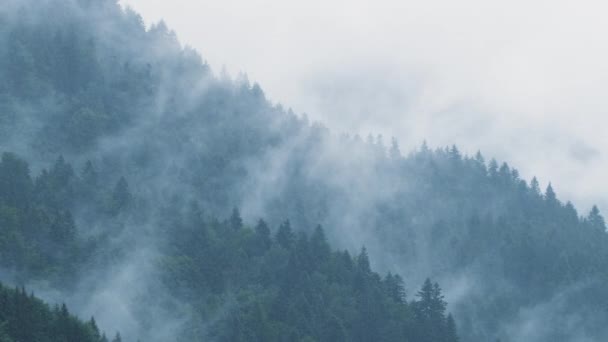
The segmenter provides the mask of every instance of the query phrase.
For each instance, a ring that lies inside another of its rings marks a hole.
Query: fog
[[[608,168],[608,159],[602,151],[608,141],[598,130],[605,125],[607,102],[604,91],[608,83],[608,47],[605,43],[605,33],[608,29],[604,16],[608,6],[602,1],[515,1],[505,2],[470,0],[455,2],[438,0],[424,1],[308,1],[297,3],[272,0],[238,1],[199,1],[121,0],[122,4],[137,9],[148,24],[164,19],[184,43],[194,46],[211,65],[218,70],[223,66],[232,74],[244,72],[263,86],[268,97],[324,122],[335,131],[367,133],[371,132],[398,137],[405,151],[425,140],[432,146],[457,145],[471,154],[478,150],[514,165],[527,180],[536,174],[543,185],[553,181],[561,198],[570,199],[586,210],[593,202],[608,207],[604,194],[608,189],[602,170]]]
[[[288,4],[270,1],[261,2],[123,1],[142,13],[149,29],[143,30],[135,13],[114,8],[111,2],[78,0],[60,5],[30,1],[26,16],[44,44],[42,54],[29,46],[38,63],[46,65],[45,48],[65,58],[47,34],[56,25],[66,33],[75,25],[84,38],[65,39],[75,47],[71,69],[95,71],[36,78],[38,88],[16,87],[15,96],[7,96],[6,129],[0,150],[17,152],[30,162],[35,177],[61,154],[79,170],[88,160],[99,169],[98,196],[87,201],[65,200],[83,236],[108,235],[105,253],[94,257],[94,267],[83,270],[72,293],[58,293],[40,283],[27,284],[50,302],[66,301],[80,316],[95,315],[103,328],[120,330],[127,339],[165,340],[193,320],[188,305],[162,291],[167,237],[174,235],[194,198],[208,215],[225,219],[236,205],[249,226],[262,216],[274,228],[289,218],[297,231],[309,231],[320,222],[333,246],[357,253],[364,244],[368,248],[374,270],[403,274],[410,300],[418,287],[429,276],[444,286],[446,298],[466,336],[504,336],[523,341],[551,340],[555,319],[568,319],[563,336],[587,338],[584,332],[570,327],[592,314],[571,303],[589,289],[600,291],[600,282],[579,282],[576,271],[569,270],[567,282],[555,275],[565,261],[591,267],[582,277],[601,271],[601,241],[587,249],[592,233],[570,240],[571,229],[588,228],[572,206],[561,205],[571,198],[582,216],[592,203],[602,203],[602,147],[608,140],[598,133],[602,120],[605,51],[600,48],[600,8],[551,3],[490,4],[482,1],[457,4],[435,2],[379,2],[373,6],[358,2]],[[125,177],[135,202],[118,215],[103,210],[120,178]],[[551,181],[557,188],[559,202],[526,185],[537,174],[543,187]],[[182,42],[195,47],[212,66],[202,65],[196,52],[183,48],[163,24],[152,25],[163,17]],[[521,170],[521,178],[508,167],[470,157],[480,149],[488,159],[495,157]],[[425,139],[432,148],[457,144],[467,156],[455,149],[432,151],[420,145]],[[48,12],[68,14],[65,21],[47,23]],[[404,158],[391,143],[390,136],[398,138]],[[231,300],[217,310],[217,317],[230,310]],[[535,286],[543,289],[533,295],[520,290]],[[0,270],[3,279],[11,284],[11,274]],[[545,275],[556,279],[548,290]],[[542,272],[525,266],[542,264]],[[608,333],[598,328],[593,337]],[[309,121],[302,113],[328,127]]]

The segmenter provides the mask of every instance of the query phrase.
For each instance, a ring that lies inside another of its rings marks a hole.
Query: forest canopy
[[[93,315],[103,330],[118,331],[128,341],[205,340],[373,340],[456,341],[458,333],[463,341],[509,341],[606,340],[608,247],[605,222],[597,207],[581,215],[573,204],[560,200],[557,183],[541,190],[537,179],[525,180],[510,164],[463,153],[455,146],[434,149],[425,144],[404,153],[396,140],[378,136],[341,135],[267,99],[261,87],[245,78],[216,75],[197,52],[180,44],[173,32],[162,22],[146,28],[138,14],[110,0],[6,0],[0,8],[0,104],[0,277],[4,283],[55,296],[44,299],[64,302],[84,320]],[[9,312],[0,322],[5,337],[17,341]],[[74,323],[78,331],[89,331],[85,323]],[[21,289],[8,296],[25,296]]]

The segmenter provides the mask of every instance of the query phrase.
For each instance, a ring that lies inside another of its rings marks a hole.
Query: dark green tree
[[[280,225],[275,237],[275,239],[279,245],[286,249],[291,249],[294,242],[295,238],[294,234],[291,228],[290,220],[286,220]]]

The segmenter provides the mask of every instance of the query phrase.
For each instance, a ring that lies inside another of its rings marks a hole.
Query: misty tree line
[[[267,223],[261,219],[253,228],[244,226],[237,210],[225,222],[206,218],[196,204],[192,203],[189,210],[166,230],[170,241],[162,268],[169,270],[167,274],[168,288],[201,315],[202,321],[186,330],[199,337],[205,321],[215,316],[227,306],[237,308],[220,314],[219,323],[207,332],[212,339],[234,341],[458,341],[455,323],[451,315],[446,315],[446,303],[438,285],[427,281],[411,302],[406,297],[404,285],[400,276],[389,273],[383,278],[371,270],[369,258],[364,247],[355,257],[344,251],[331,251],[323,229],[318,225],[310,236],[292,229],[289,221],[283,222],[273,235]]]
[[[332,251],[320,225],[310,237],[292,230],[289,221],[284,221],[273,236],[268,225],[261,219],[254,228],[245,227],[237,209],[224,221],[206,217],[195,202],[186,206],[177,199],[161,213],[166,244],[159,260],[161,275],[167,291],[179,299],[179,305],[187,305],[198,320],[192,320],[175,339],[187,341],[209,339],[231,341],[392,341],[401,340],[458,342],[455,323],[451,315],[446,315],[446,305],[438,285],[427,280],[414,301],[407,301],[402,277],[388,273],[383,279],[371,269],[366,249],[353,257],[346,251]],[[79,177],[62,157],[49,170],[43,169],[35,181],[30,178],[28,164],[11,153],[4,153],[0,162],[0,243],[0,261],[4,269],[13,271],[23,283],[29,278],[51,280],[60,289],[69,289],[81,273],[91,266],[102,267],[107,260],[95,260],[97,254],[107,256],[106,235],[120,234],[112,224],[95,235],[83,238],[83,228],[76,227],[69,209],[73,201],[86,202],[104,212],[109,223],[119,215],[138,215],[123,177],[110,190],[91,184],[95,171],[91,163],[87,161]],[[17,341],[44,341],[64,338],[68,341],[104,341],[94,321],[84,325],[69,315],[66,306],[52,310],[20,289],[13,292],[6,290],[3,308],[7,311],[0,316],[5,335]],[[37,323],[35,317],[56,317]],[[52,325],[56,318],[58,327],[45,327],[43,323]],[[207,322],[213,320],[218,322],[210,327]]]
[[[85,266],[90,254],[103,239],[119,226],[113,219],[130,204],[130,195],[126,181],[122,178],[112,187],[100,191],[95,172],[90,163],[86,164],[79,177],[68,162],[67,164],[61,156],[49,169],[43,169],[35,179],[31,179],[28,164],[11,153],[3,153],[0,163],[0,235],[0,265],[14,274],[22,282],[30,280],[44,280],[54,283],[58,287],[68,288],[75,283],[79,268]],[[81,239],[71,210],[73,203],[84,202],[91,204],[92,208],[81,209],[104,213],[106,230],[93,239]]]
[[[56,341],[75,342],[122,342],[119,332],[111,339],[107,339],[105,333],[101,333],[93,317],[87,322],[81,321],[70,313],[65,305],[51,307],[33,295],[27,293],[24,288],[9,289],[0,284],[0,342],[17,342],[21,341],[52,342]]]
[[[395,140],[387,144],[379,137],[335,136],[325,128],[267,101],[261,88],[245,79],[233,80],[224,75],[215,76],[194,50],[182,48],[173,34],[161,23],[146,30],[138,14],[120,9],[114,0],[36,1],[8,0],[0,10],[0,75],[6,82],[0,83],[0,149],[11,154],[3,155],[0,263],[20,283],[45,280],[69,296],[69,289],[99,272],[111,280],[111,265],[132,263],[129,248],[145,246],[160,250],[159,278],[174,284],[152,292],[152,298],[168,292],[174,300],[142,302],[142,307],[188,307],[188,322],[201,322],[230,307],[214,329],[203,329],[219,338],[250,338],[253,317],[263,316],[272,337],[294,333],[303,339],[321,337],[320,317],[333,317],[348,338],[373,311],[391,318],[373,326],[384,334],[415,334],[416,326],[429,326],[424,315],[415,314],[419,296],[397,305],[386,286],[395,278],[365,277],[358,267],[359,254],[351,257],[352,268],[333,251],[322,268],[306,268],[316,225],[322,223],[329,242],[337,249],[356,251],[365,244],[377,271],[402,274],[409,289],[429,277],[439,280],[447,290],[465,282],[464,296],[451,304],[463,340],[522,340],[517,334],[526,323],[523,313],[543,309],[536,317],[546,329],[535,341],[571,340],[581,336],[597,340],[607,337],[606,320],[608,249],[604,220],[596,207],[582,216],[571,203],[561,203],[552,186],[541,192],[537,180],[525,181],[511,166],[463,154],[455,147],[430,149],[426,144],[404,156]],[[303,286],[317,294],[336,293],[333,316],[305,291],[288,302],[301,315],[296,322],[275,305],[290,277],[303,278]],[[231,223],[212,218],[228,217],[236,205],[247,219],[264,216],[273,231],[265,252],[255,251],[257,227],[231,229]],[[285,219],[289,217],[296,243],[290,248],[284,247],[276,233]],[[269,260],[275,253],[280,260],[298,262],[304,269],[283,269]],[[186,212],[195,201],[206,213],[197,225]],[[451,331],[446,316],[444,325],[438,318],[427,321]],[[198,334],[203,327],[192,324],[183,333]],[[155,324],[144,321],[140,330],[154,332]],[[196,292],[205,302],[189,302]],[[37,176],[29,176],[26,159]],[[148,284],[133,284],[144,293]],[[344,293],[361,301],[346,301]],[[383,299],[372,306],[370,297]],[[425,283],[426,293],[437,292]],[[241,276],[253,283],[240,284]],[[229,330],[243,335],[226,336]],[[203,256],[215,263],[201,263]]]

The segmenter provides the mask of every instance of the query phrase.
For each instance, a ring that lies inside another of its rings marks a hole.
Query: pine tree
[[[480,151],[476,151],[478,152],[476,153],[474,159],[477,163],[479,165],[484,167],[485,169],[485,160],[483,156]]]
[[[394,275],[389,272],[384,280],[385,286],[389,295],[395,302],[400,303],[406,303],[406,295],[404,283],[402,278],[398,275]]]
[[[441,289],[438,283],[434,283],[433,285],[432,296],[432,310],[438,319],[444,317],[447,304],[444,299],[444,297],[441,291]]]
[[[421,289],[417,294],[418,300],[413,303],[414,311],[417,323],[417,340],[427,342],[436,341],[440,341],[445,332],[445,311],[447,303],[445,302],[438,283],[433,283],[427,277]]]
[[[459,338],[457,333],[456,324],[453,317],[451,313],[447,315],[446,324],[446,335],[445,342],[459,342]]]
[[[255,227],[255,238],[254,238],[256,254],[260,255],[264,253],[268,249],[269,249],[272,243],[271,234],[269,227],[263,219],[260,219]]]
[[[498,164],[496,160],[495,159],[491,159],[488,165],[488,173],[491,178],[496,178],[498,174]]]
[[[556,205],[558,202],[556,195],[550,182],[546,189],[545,194],[545,198],[546,202],[550,205]]]
[[[230,225],[233,230],[239,230],[243,228],[243,222],[239,212],[238,208],[234,207],[232,213],[230,217]]]
[[[319,264],[328,260],[329,260],[331,252],[330,247],[327,241],[323,228],[318,224],[310,240],[311,252],[316,261],[315,264]]]
[[[286,249],[291,249],[294,242],[294,235],[289,220],[288,220],[281,224],[276,234],[276,240],[279,245]]]
[[[389,150],[389,158],[393,160],[397,160],[402,157],[400,149],[397,141],[396,138],[393,137],[391,140],[391,146]]]
[[[586,217],[586,221],[592,228],[602,232],[606,231],[606,228],[605,221],[598,208],[595,204],[591,210],[587,218]]]
[[[452,145],[452,146],[449,150],[448,155],[449,153],[449,157],[452,162],[459,162],[462,158],[461,154],[456,145]]]
[[[422,319],[429,319],[432,315],[433,288],[433,284],[429,278],[427,278],[424,283],[421,289],[417,294],[418,300],[416,304],[416,314]]]
[[[359,270],[366,274],[371,272],[371,267],[366,247],[362,247],[360,254],[357,257],[357,266]]]
[[[100,331],[94,318],[95,317],[91,317],[90,321],[88,323],[91,329],[93,336],[96,340],[100,340],[101,338],[101,336]]]
[[[541,195],[540,186],[538,181],[536,177],[533,177],[530,184],[530,189],[533,195],[539,196]]]

